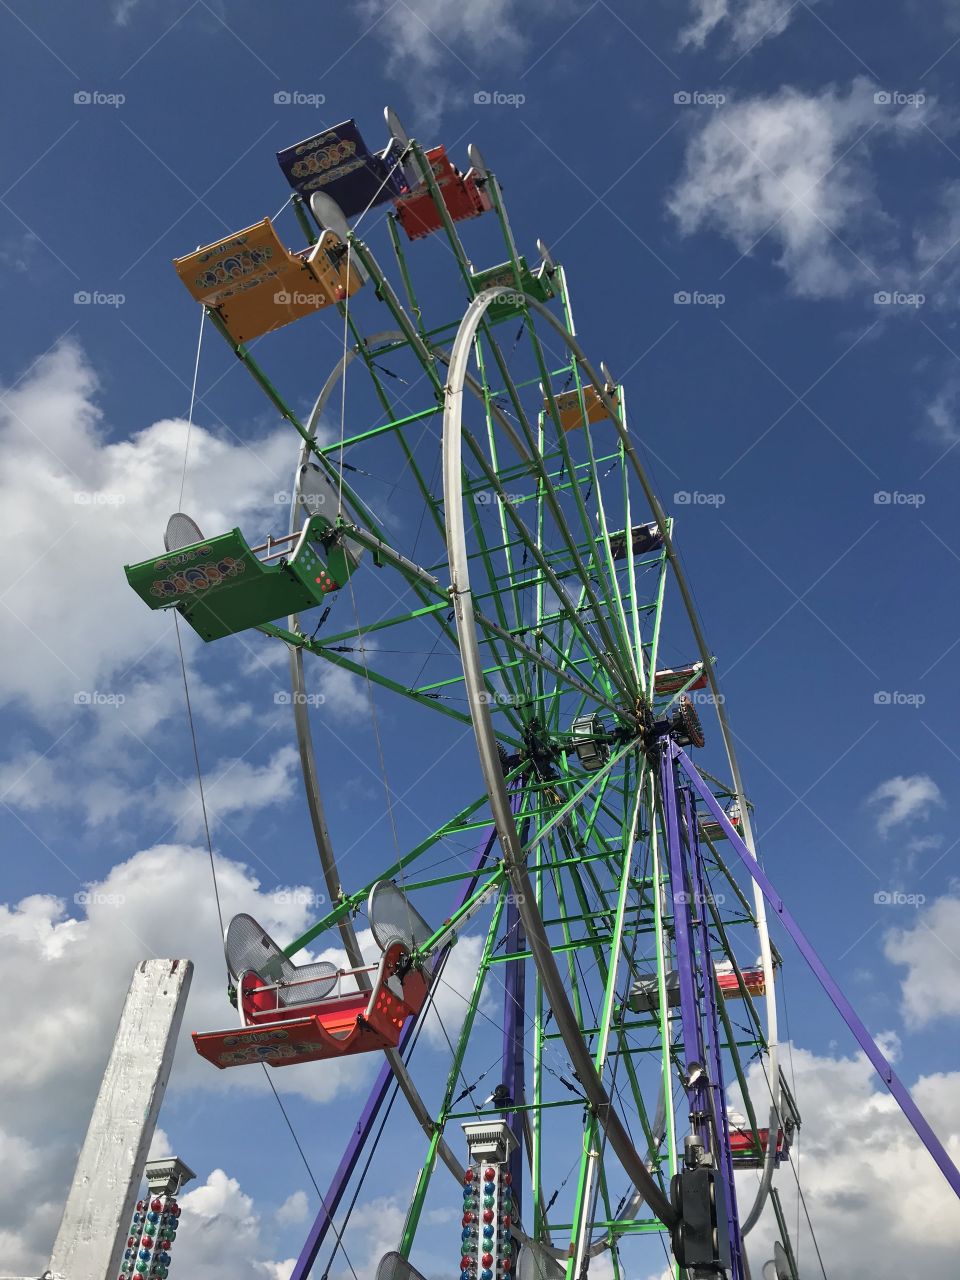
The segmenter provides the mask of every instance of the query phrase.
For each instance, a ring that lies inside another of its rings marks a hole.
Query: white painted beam
[[[193,970],[190,960],[154,959],[137,965],[125,1002],[114,1044],[78,1162],[50,1262],[51,1280],[117,1280],[128,1230],[170,1071]]]

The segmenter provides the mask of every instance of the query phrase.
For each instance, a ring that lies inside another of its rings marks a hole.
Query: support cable
[[[184,490],[196,397],[196,393],[206,313],[205,308],[201,308],[201,317],[189,406],[186,437],[179,495],[177,506],[179,510],[182,503]]]
[[[184,690],[187,715],[191,739],[208,855],[219,923],[221,940],[224,935],[223,917],[218,887],[215,863],[196,734],[189,689],[187,672],[179,627],[178,611],[173,610],[174,622]]]
[[[184,688],[187,715],[191,738],[214,894],[222,940],[224,932],[222,912],[213,850],[195,727],[189,690],[189,684],[176,611],[173,613]],[[264,1074],[303,1162],[311,1182],[325,1208],[323,1197],[301,1144],[265,1064],[261,1063]],[[344,1256],[354,1280],[358,1280],[357,1274],[341,1241]],[[331,1219],[331,1225],[336,1233],[336,1229]]]
[[[320,1200],[322,1207],[326,1209],[324,1198],[315,1178],[308,1160],[279,1094],[274,1085],[265,1062],[261,1064],[262,1070],[285,1121],[288,1129],[302,1160],[310,1180]],[[331,1225],[337,1237],[339,1246],[343,1252],[344,1258],[355,1280],[359,1280],[357,1273],[348,1255],[341,1236],[331,1218]]]

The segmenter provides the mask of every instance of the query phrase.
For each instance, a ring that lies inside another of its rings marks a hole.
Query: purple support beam
[[[508,1090],[512,1104],[521,1105],[524,1101],[525,961],[517,959],[506,962],[504,982],[504,1015],[502,1079]],[[514,1110],[505,1116],[518,1143],[509,1160],[513,1194],[517,1207],[515,1216],[519,1221],[521,1214],[521,1202],[523,1155],[523,1113]],[[509,894],[506,912],[506,946],[510,952],[520,952],[526,947],[526,941],[518,907]]]
[[[670,874],[675,947],[683,1036],[687,1059],[684,1067],[689,1074],[692,1061],[698,1061],[706,1068],[698,995],[690,895],[679,823],[674,760],[664,738],[660,764],[660,783]],[[711,1151],[711,1134],[708,1122],[709,1100],[705,1069],[686,1089],[692,1121],[706,1151]]]
[[[518,1106],[525,1102],[525,1023],[526,965],[523,959],[514,959],[505,964],[502,1072],[502,1081],[509,1093],[511,1104]],[[523,1113],[514,1110],[505,1116],[517,1142],[508,1164],[512,1180],[513,1195],[517,1207],[515,1217],[521,1219],[524,1128]],[[518,905],[509,891],[506,908],[505,944],[508,952],[521,953],[527,945]],[[511,805],[515,818],[522,805],[522,792],[517,791]],[[529,819],[525,819],[519,832],[521,843],[527,840]]]
[[[726,1105],[726,1094],[719,1031],[719,1017],[707,919],[707,889],[700,849],[694,794],[688,786],[682,789],[696,913],[696,926],[699,942],[709,1069],[715,1131],[719,1149],[715,1149],[717,1167],[724,1182],[733,1276],[738,1280],[745,1274],[743,1242],[740,1225]]]
[[[291,1274],[290,1280],[303,1280],[310,1272],[331,1226],[333,1217],[341,1201],[386,1097],[393,1075],[389,1062],[384,1062],[325,1195],[318,1213]],[[454,910],[459,909],[475,890],[482,869],[497,838],[495,830],[491,830],[475,854],[470,878],[454,906]],[[411,1019],[403,1029],[397,1051],[403,1056],[418,1023]],[[441,954],[438,963],[442,963],[449,950],[449,944]],[[430,1006],[425,1006],[422,1016],[426,1016]]]
[[[673,753],[714,819],[719,822],[731,845],[761,890],[770,906],[780,919],[827,994],[853,1033],[857,1041],[944,1175],[954,1193],[960,1198],[960,1173],[907,1090],[849,1002],[768,878],[755,859],[689,758],[681,748],[673,747]]]

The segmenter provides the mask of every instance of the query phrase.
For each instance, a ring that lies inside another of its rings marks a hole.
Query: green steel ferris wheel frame
[[[386,222],[406,304],[400,300],[368,245],[352,232],[347,243],[390,315],[390,329],[365,339],[349,302],[337,307],[352,345],[332,372],[308,421],[301,420],[246,345],[234,341],[216,311],[206,313],[239,360],[302,440],[297,476],[309,461],[334,482],[344,503],[334,523],[335,544],[365,550],[394,606],[361,620],[361,581],[350,580],[354,624],[310,631],[296,616],[256,628],[289,647],[294,695],[306,691],[304,657],[310,654],[466,731],[480,719],[500,746],[500,758],[483,762],[488,789],[357,888],[345,889],[327,828],[305,696],[293,697],[306,789],[331,908],[285,950],[291,956],[336,928],[352,965],[363,962],[353,922],[375,881],[397,879],[409,896],[468,885],[465,901],[421,949],[425,956],[482,902],[492,907],[441,1098],[429,1107],[399,1052],[387,1057],[428,1142],[398,1248],[404,1259],[412,1254],[438,1162],[459,1178],[463,1168],[446,1139],[452,1126],[479,1113],[459,1109],[471,1045],[483,1026],[486,995],[510,967],[533,994],[523,1028],[524,1094],[494,1109],[515,1122],[524,1150],[525,1233],[560,1257],[568,1280],[581,1274],[586,1256],[609,1250],[614,1277],[625,1277],[620,1251],[632,1238],[663,1234],[670,1222],[669,1182],[682,1163],[676,1116],[676,1080],[688,1066],[668,990],[673,942],[671,891],[655,783],[640,743],[646,716],[666,714],[687,688],[658,697],[655,686],[671,583],[677,583],[718,714],[732,785],[724,793],[740,801],[745,839],[752,849],[750,820],[714,667],[673,547],[673,525],[654,496],[627,429],[625,390],[593,372],[578,345],[563,267],[552,267],[549,291],[531,292],[531,272],[517,251],[495,174],[484,175],[509,258],[489,289],[493,269],[474,273],[421,147],[411,141],[408,154],[432,194],[470,304],[466,318],[430,329],[393,219]],[[773,1172],[780,1112],[772,951],[759,894],[751,901],[708,837],[709,865],[724,890],[706,900],[717,961],[727,964],[737,980],[746,1022],[733,1019],[720,999],[726,1054],[734,1066],[761,1175],[748,1223],[763,1208]],[[351,477],[372,446],[396,445],[441,553],[426,565],[396,546]],[[426,631],[458,665],[465,662],[463,608],[477,637],[473,696],[463,671],[431,669],[413,681],[371,661],[372,643]],[[324,409],[358,361],[380,409],[381,421],[326,444],[316,434]],[[466,388],[479,426],[462,428],[463,455],[446,461],[446,487],[439,486],[414,435],[450,412],[451,385]],[[474,875],[472,867],[430,875],[438,858],[494,823],[502,855]],[[547,1151],[561,1122],[580,1142],[572,1188],[552,1216],[556,1189]],[[760,949],[767,988],[766,1022],[748,991],[734,938],[744,930]],[[579,769],[573,722],[591,712],[601,717],[603,764],[588,773]],[[555,1026],[558,989],[543,972],[543,946],[552,956],[583,1051],[570,1080],[571,1043]],[[759,1053],[769,1065],[771,1122],[764,1131],[747,1088],[744,1059]],[[463,494],[459,536],[473,585],[466,603],[455,574],[450,537],[454,490]],[[524,895],[542,934],[514,947],[504,930],[515,898]],[[528,344],[524,377],[516,379],[496,329],[515,317]],[[382,361],[405,358],[421,379],[402,397],[387,386]],[[660,542],[646,553],[634,550],[638,485]],[[647,1013],[631,1013],[628,996],[651,964],[657,997]],[[574,442],[562,423],[557,395],[574,392],[585,421]],[[603,446],[586,419],[591,394],[602,405],[616,438]],[[498,819],[492,780],[512,808],[509,829]],[[302,201],[294,196],[296,217],[312,242],[318,237]],[[291,532],[303,514],[295,484]]]

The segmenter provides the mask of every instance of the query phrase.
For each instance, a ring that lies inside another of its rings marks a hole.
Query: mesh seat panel
[[[424,1280],[422,1274],[413,1268],[410,1263],[397,1252],[390,1252],[384,1256],[378,1266],[376,1274],[376,1280]]]
[[[177,512],[169,517],[164,536],[164,547],[167,552],[172,552],[197,543],[203,541],[203,535],[195,521],[185,513]]]
[[[287,959],[283,965],[282,981],[299,984],[280,991],[279,997],[281,1005],[288,1006],[316,1002],[326,998],[336,985],[338,972],[337,966],[328,961],[322,961],[306,965],[297,966]]]
[[[336,985],[338,967],[327,960],[299,966],[293,963],[253,917],[247,914],[239,914],[232,919],[226,933],[225,950],[228,968],[235,981],[246,970],[253,970],[269,982],[298,983],[305,979],[311,980],[279,994],[279,1003],[286,1006],[315,1002],[324,999]]]
[[[385,950],[395,942],[399,942],[409,949],[423,945],[435,932],[410,903],[405,894],[391,881],[379,881],[371,890],[368,902],[368,913],[371,930],[381,950]]]
[[[523,1243],[518,1256],[516,1276],[518,1280],[562,1280],[565,1274],[565,1268],[540,1244],[528,1239]]]
[[[239,914],[232,919],[226,931],[225,952],[229,972],[235,980],[246,970],[252,969],[263,977],[275,981],[283,976],[282,967],[286,959],[279,947],[254,918],[247,914]]]

